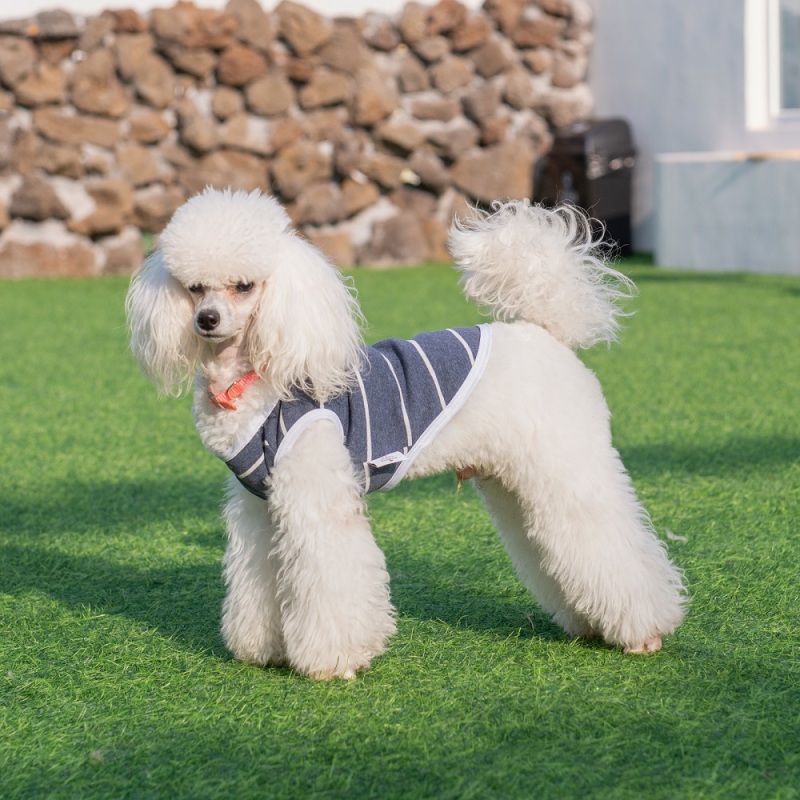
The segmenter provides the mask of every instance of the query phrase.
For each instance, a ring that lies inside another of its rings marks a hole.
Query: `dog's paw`
[[[303,670],[308,677],[316,681],[325,681],[340,680],[349,681],[354,680],[359,673],[368,670],[371,665],[371,658],[365,655],[358,658],[344,658],[337,660],[334,666],[330,667],[326,667],[314,668]]]
[[[355,679],[357,674],[356,670],[352,668],[348,668],[342,671],[336,670],[321,670],[309,673],[308,677],[315,681],[322,682],[337,680],[351,681]]]
[[[646,640],[641,645],[630,645],[625,647],[623,652],[626,654],[647,654],[655,652],[661,649],[662,645],[661,637],[658,634]]]

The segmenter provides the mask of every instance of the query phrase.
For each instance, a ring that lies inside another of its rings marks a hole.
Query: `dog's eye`
[[[188,291],[193,294],[198,295],[203,293],[204,288],[201,284],[195,284],[188,287]]]
[[[238,282],[235,287],[237,293],[244,294],[248,293],[252,290],[254,285],[253,282]]]

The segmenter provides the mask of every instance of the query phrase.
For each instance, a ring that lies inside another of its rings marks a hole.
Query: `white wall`
[[[746,11],[757,13],[764,0],[591,0],[595,13],[595,40],[590,67],[590,83],[595,99],[596,116],[623,116],[630,121],[640,155],[634,182],[634,246],[640,250],[652,250],[655,244],[655,155],[689,151],[760,151],[797,148],[800,143],[800,128],[748,130],[745,90]]]

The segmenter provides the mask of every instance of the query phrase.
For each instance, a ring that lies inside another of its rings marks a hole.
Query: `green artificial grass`
[[[404,485],[369,500],[377,538],[387,554],[399,632],[372,670],[350,683],[316,684],[287,670],[243,666],[229,658],[218,633],[224,531],[218,513],[226,467],[203,451],[193,429],[188,400],[159,400],[126,351],[122,279],[5,282],[1,284],[0,443],[0,798],[796,798],[800,793],[800,580],[800,436],[797,413],[800,390],[800,279],[677,273],[628,264],[640,290],[619,346],[595,349],[582,356],[602,379],[612,411],[616,442],[654,522],[689,581],[692,605],[684,626],[653,657],[627,657],[598,643],[571,640],[549,621],[514,577],[497,538],[471,489],[456,495],[453,475]],[[461,298],[451,269],[432,267],[355,273],[372,339],[476,321],[481,317]]]

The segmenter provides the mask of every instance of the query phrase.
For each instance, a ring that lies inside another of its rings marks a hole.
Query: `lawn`
[[[399,627],[389,652],[353,683],[315,684],[286,670],[241,666],[227,655],[218,631],[224,534],[218,513],[226,467],[201,450],[186,401],[159,400],[127,354],[122,279],[1,282],[0,443],[0,797],[5,798],[613,798],[800,798],[800,400],[800,279],[676,273],[634,262],[625,266],[640,287],[620,345],[584,354],[606,387],[618,447],[671,555],[687,573],[692,604],[685,625],[651,657],[629,657],[599,644],[568,639],[551,623],[517,581],[476,497],[469,488],[457,496],[453,475],[408,484],[370,499],[370,512],[391,573]],[[462,301],[450,269],[433,267],[355,273],[372,339],[476,321],[480,315]]]

